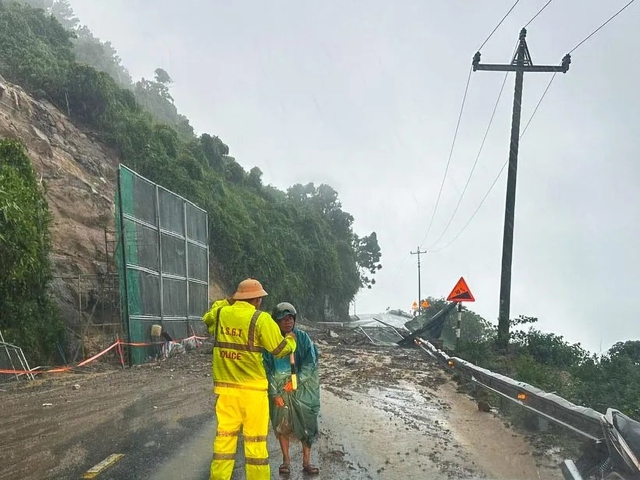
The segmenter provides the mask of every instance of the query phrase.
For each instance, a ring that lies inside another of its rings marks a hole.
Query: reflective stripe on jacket
[[[221,300],[214,303],[209,311],[204,315],[203,320],[207,326],[210,334],[215,336],[212,367],[215,392],[234,395],[244,395],[252,392],[266,392],[268,385],[263,362],[263,349],[280,358],[296,351],[296,341],[290,337],[284,338],[278,326],[269,314],[255,309],[253,305],[243,301],[237,301],[231,306],[227,300]]]

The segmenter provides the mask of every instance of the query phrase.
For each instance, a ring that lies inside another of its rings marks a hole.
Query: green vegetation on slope
[[[480,366],[530,384],[549,392],[553,392],[570,401],[603,412],[608,408],[616,408],[635,418],[640,418],[640,341],[617,342],[606,353],[599,355],[588,352],[579,344],[571,344],[559,335],[543,332],[533,326],[539,320],[534,317],[521,316],[511,320],[511,337],[507,354],[501,354],[497,346],[497,328],[483,320],[481,325],[463,321],[462,327],[463,339],[460,350],[457,355]],[[491,325],[480,335],[476,335],[485,325]],[[468,327],[472,329],[472,334],[465,337],[465,331]]]
[[[441,338],[450,354],[460,357],[484,368],[530,384],[548,392],[553,392],[570,401],[603,412],[608,408],[616,408],[635,418],[640,418],[640,341],[618,342],[602,355],[591,354],[579,344],[571,344],[562,337],[553,333],[546,333],[534,327],[538,321],[536,317],[521,316],[510,321],[510,344],[507,352],[503,353],[497,346],[497,327],[466,307],[462,307],[461,340],[460,350],[455,350],[455,330],[457,322],[457,312],[450,313],[445,323]],[[444,308],[447,303],[443,298],[437,299],[429,297],[430,306],[423,314],[428,320]]]
[[[170,77],[163,69],[156,69],[154,81],[144,79],[133,85],[124,85],[128,77],[112,47],[96,39],[78,23],[67,1],[37,0],[15,3],[0,1],[0,72],[7,80],[19,84],[37,96],[48,99],[76,120],[99,132],[105,142],[117,150],[123,163],[150,179],[193,201],[209,212],[212,255],[220,266],[222,280],[230,288],[243,278],[251,276],[261,279],[270,293],[270,301],[289,300],[299,305],[303,314],[319,320],[327,315],[346,317],[350,302],[361,287],[372,287],[381,256],[375,233],[360,238],[353,231],[353,217],[342,210],[337,192],[327,185],[294,185],[286,193],[262,184],[262,171],[256,167],[247,172],[229,154],[229,149],[219,138],[205,134],[195,137],[187,119],[179,115],[169,92]],[[111,75],[119,75],[118,83]]]
[[[65,329],[57,316],[47,292],[47,285],[51,277],[51,265],[49,260],[50,244],[49,227],[51,219],[43,188],[38,185],[33,167],[22,146],[16,141],[0,140],[0,264],[2,268],[0,275],[0,328],[6,341],[18,343],[25,350],[31,353],[31,360],[45,363],[52,359]]]

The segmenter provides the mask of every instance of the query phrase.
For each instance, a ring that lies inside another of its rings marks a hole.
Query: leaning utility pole
[[[416,252],[410,252],[410,254],[417,254],[418,256],[418,315],[420,315],[422,311],[421,287],[421,278],[420,267],[421,269],[420,256],[421,254],[425,254],[428,252],[426,251],[421,251],[419,246],[418,245]]]
[[[474,71],[481,70],[506,72],[515,71],[516,75],[513,108],[506,198],[503,242],[498,331],[498,345],[503,348],[507,347],[509,339],[511,278],[515,205],[517,166],[520,131],[521,105],[524,73],[529,72],[567,72],[571,61],[570,54],[565,55],[560,66],[549,66],[533,65],[526,41],[526,29],[522,28],[520,34],[518,47],[511,64],[480,64],[480,51],[475,54],[472,65]]]

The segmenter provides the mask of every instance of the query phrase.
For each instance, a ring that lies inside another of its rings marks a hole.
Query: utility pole
[[[559,72],[566,73],[572,60],[569,54],[565,55],[560,66],[533,65],[526,41],[526,29],[523,28],[520,33],[518,48],[510,64],[480,64],[481,53],[477,52],[472,60],[473,71],[481,70],[506,72],[515,71],[516,75],[512,119],[505,213],[503,240],[498,333],[498,346],[506,350],[509,338],[511,278],[516,186],[518,153],[520,132],[521,104],[522,97],[524,72]]]
[[[425,251],[421,251],[419,246],[418,246],[416,251],[414,252],[410,252],[410,254],[414,255],[414,254],[418,255],[418,314],[419,316],[422,312],[422,308],[421,289],[421,278],[420,267],[421,269],[420,256],[421,254],[425,254],[427,253],[426,249]]]

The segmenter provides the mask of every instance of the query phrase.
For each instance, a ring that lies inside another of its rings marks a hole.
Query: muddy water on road
[[[314,477],[302,475],[300,445],[292,445],[292,474],[282,478],[277,472],[282,458],[274,434],[269,435],[271,478],[353,480],[390,480],[499,479],[528,480],[561,478],[555,464],[545,470],[533,456],[533,450],[523,437],[506,428],[500,419],[491,414],[478,411],[476,404],[466,396],[456,393],[456,387],[435,366],[427,364],[412,352],[376,350],[339,349],[324,348],[322,360],[324,372],[321,397],[320,434],[312,449],[312,462],[320,467],[321,475]],[[206,480],[208,476],[214,427],[213,422],[166,462],[149,478],[159,479]],[[244,478],[242,446],[239,442],[234,480]],[[344,361],[357,358],[357,363]]]
[[[341,390],[338,395],[326,389],[322,391],[322,412],[320,418],[320,435],[312,451],[312,462],[321,468],[321,475],[314,477],[302,475],[300,446],[292,446],[292,473],[287,478],[294,480],[311,478],[343,480],[452,479],[484,478],[459,464],[467,461],[463,455],[456,455],[455,449],[446,446],[453,441],[440,401],[427,401],[412,385],[401,382],[400,386],[390,388],[372,387],[366,395]],[[211,444],[216,425],[212,422],[199,432],[171,458],[157,469],[150,478],[158,480],[203,480],[208,478]],[[277,472],[282,457],[275,437],[269,434],[270,461],[273,479],[283,478]],[[242,445],[240,441],[233,479],[244,479]]]
[[[346,459],[369,478],[384,480],[407,479],[417,479],[482,478],[459,467],[447,466],[435,458],[437,452],[442,450],[442,441],[448,438],[446,423],[436,405],[425,405],[423,399],[415,402],[415,406],[422,406],[420,419],[413,418],[408,424],[402,416],[407,412],[403,408],[415,401],[411,391],[403,393],[409,397],[402,401],[398,397],[403,390],[378,388],[371,390],[368,396],[359,395],[356,401],[344,399],[329,392],[324,393],[323,433],[344,450]],[[435,431],[428,431],[428,423],[438,426]]]

